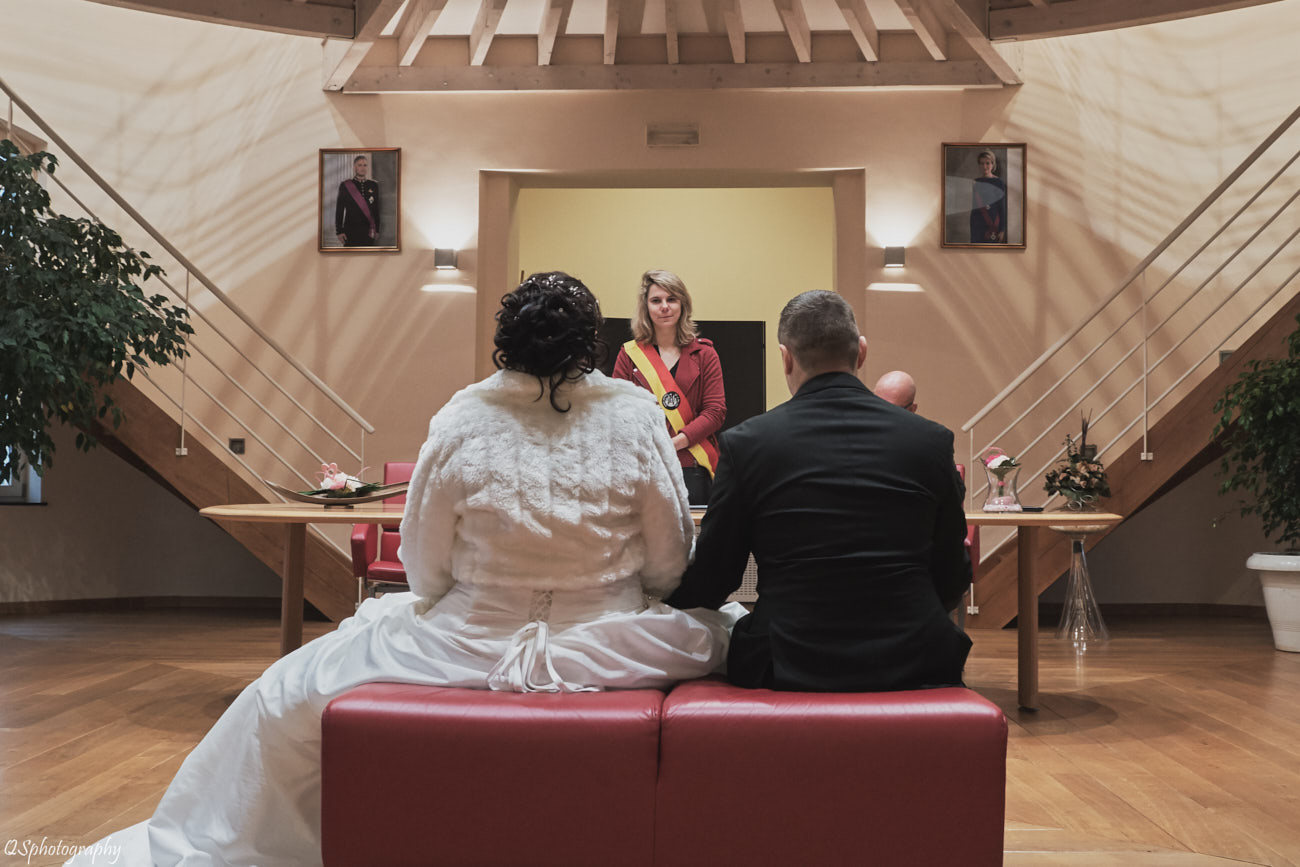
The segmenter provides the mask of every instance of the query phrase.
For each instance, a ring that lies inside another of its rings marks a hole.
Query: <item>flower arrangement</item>
[[[1016,458],[1003,452],[1000,448],[991,447],[980,459],[988,477],[989,493],[983,506],[983,511],[998,512],[1018,512],[1023,510],[1016,493],[1016,476],[1021,466]]]
[[[380,484],[365,482],[358,476],[369,468],[364,468],[355,476],[346,474],[339,469],[336,463],[322,463],[320,472],[316,475],[321,479],[318,489],[300,492],[309,495],[337,498],[359,497],[369,495],[380,488]]]
[[[1090,418],[1084,416],[1081,421],[1081,431],[1077,440],[1068,434],[1065,440],[1065,458],[1046,473],[1044,488],[1048,494],[1059,494],[1065,498],[1070,509],[1079,510],[1091,505],[1101,498],[1111,496],[1108,479],[1101,461],[1096,458],[1097,446],[1086,441]]]
[[[1000,478],[1004,478],[1009,471],[1020,466],[1017,460],[1012,456],[1005,453],[999,448],[993,447],[981,459],[987,468]]]

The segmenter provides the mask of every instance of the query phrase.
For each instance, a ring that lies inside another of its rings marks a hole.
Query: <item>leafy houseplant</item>
[[[96,440],[86,431],[110,414],[115,428],[122,414],[102,389],[124,375],[129,380],[137,369],[183,357],[186,335],[193,333],[185,309],[168,305],[165,295],[146,296],[138,285],[163,272],[145,254],[126,247],[119,235],[97,220],[72,218],[52,211],[48,194],[37,179],[41,171],[53,175],[57,158],[43,152],[24,157],[8,139],[0,141],[0,316],[0,443],[4,448],[0,481],[14,476],[24,453],[38,473],[52,462],[51,428],[56,421],[79,427],[76,446],[87,451]]]
[[[1266,537],[1275,538],[1290,549],[1284,553],[1257,553],[1248,560],[1248,567],[1259,570],[1277,648],[1300,652],[1300,549],[1300,476],[1300,316],[1297,329],[1289,336],[1287,357],[1252,361],[1213,407],[1219,418],[1212,436],[1227,449],[1221,465],[1221,494],[1238,491],[1249,496],[1239,505],[1242,516],[1259,515]],[[1289,615],[1282,608],[1296,606]]]

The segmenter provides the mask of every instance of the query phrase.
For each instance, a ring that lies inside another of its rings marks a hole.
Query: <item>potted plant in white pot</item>
[[[1240,507],[1242,515],[1259,515],[1266,537],[1277,539],[1284,551],[1252,554],[1246,565],[1259,572],[1264,593],[1265,604],[1277,649],[1300,653],[1300,434],[1300,327],[1289,336],[1287,357],[1252,362],[1216,403],[1214,409],[1220,417],[1212,435],[1227,449],[1222,464],[1222,493],[1238,491],[1246,495]]]

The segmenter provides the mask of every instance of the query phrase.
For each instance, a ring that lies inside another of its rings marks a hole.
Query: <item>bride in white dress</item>
[[[707,674],[724,661],[729,627],[744,609],[678,611],[657,601],[675,587],[687,560],[694,531],[678,461],[653,394],[594,370],[600,314],[596,299],[579,280],[555,271],[531,276],[503,300],[495,339],[498,373],[457,393],[432,419],[409,486],[400,553],[412,591],[368,600],[338,628],[279,660],[248,686],[187,758],[150,820],[115,834],[68,864],[108,863],[107,852],[119,853],[116,865],[247,865],[289,867],[320,864],[320,717],[330,699],[364,682],[384,681],[522,691],[567,691],[659,687]]]

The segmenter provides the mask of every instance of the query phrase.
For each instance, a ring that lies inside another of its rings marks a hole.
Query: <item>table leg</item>
[[[285,557],[283,575],[280,656],[285,655],[301,646],[302,640],[306,523],[293,523],[286,525]]]
[[[1038,597],[1035,591],[1036,577],[1033,563],[1039,535],[1039,527],[1019,526],[1017,533],[1017,566],[1018,600],[1017,630],[1018,646],[1018,704],[1023,710],[1036,711],[1038,702]]]

